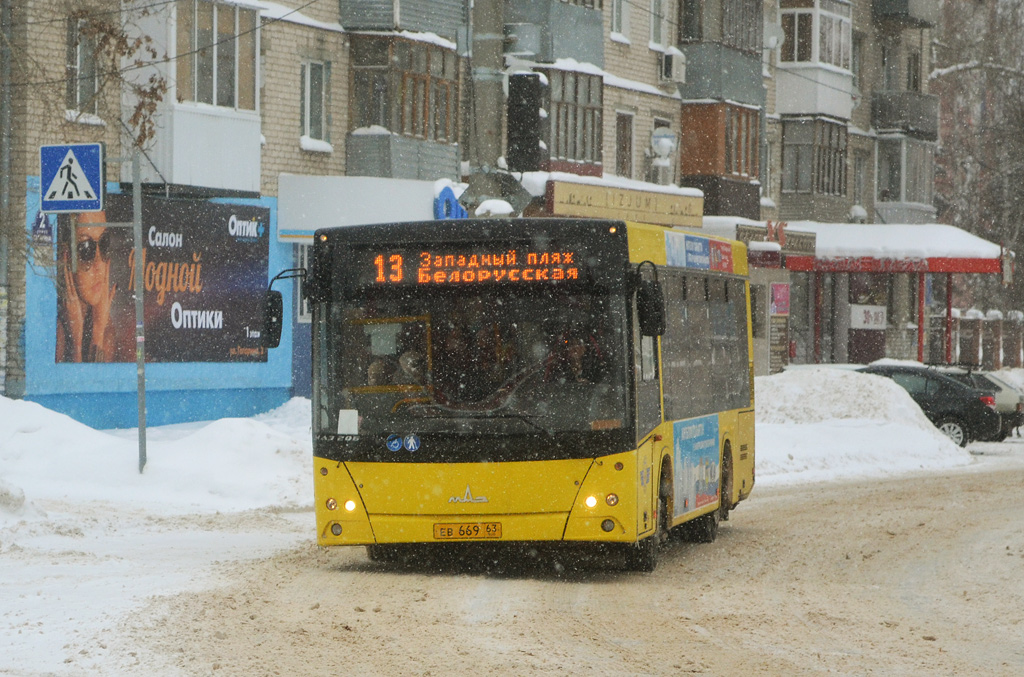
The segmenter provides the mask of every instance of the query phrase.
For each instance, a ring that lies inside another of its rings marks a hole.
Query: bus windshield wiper
[[[553,432],[532,420],[533,417],[522,413],[503,413],[480,418],[514,418],[523,421],[532,427],[545,433],[549,437],[554,437]]]
[[[524,413],[507,412],[497,413],[492,409],[462,409],[437,405],[419,405],[409,410],[419,416],[429,416],[431,412],[435,415],[440,414],[446,418],[460,418],[477,420],[504,419],[512,418],[519,420],[553,438],[553,432],[535,422],[532,416]]]

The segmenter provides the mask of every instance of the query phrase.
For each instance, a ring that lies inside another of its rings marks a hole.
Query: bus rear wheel
[[[710,543],[715,541],[717,537],[721,516],[721,510],[717,509],[693,520],[685,525],[685,529],[683,533],[685,539],[692,542],[701,543]]]

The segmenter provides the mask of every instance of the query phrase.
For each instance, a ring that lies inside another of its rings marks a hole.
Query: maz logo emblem
[[[447,501],[450,503],[481,503],[488,502],[487,498],[483,496],[478,497],[474,497],[471,492],[469,485],[467,485],[465,492],[463,496],[453,496]]]

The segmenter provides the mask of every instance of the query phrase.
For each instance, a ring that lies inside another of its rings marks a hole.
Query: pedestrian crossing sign
[[[69,145],[49,145],[40,147],[41,211],[53,213],[102,211],[103,207],[103,149],[101,144],[73,144]]]

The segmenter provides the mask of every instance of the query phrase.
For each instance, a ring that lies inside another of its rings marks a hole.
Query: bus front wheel
[[[657,568],[658,552],[666,530],[667,520],[665,500],[660,496],[657,503],[658,516],[656,529],[653,534],[635,543],[626,546],[626,565],[629,570],[645,572],[652,572]]]

